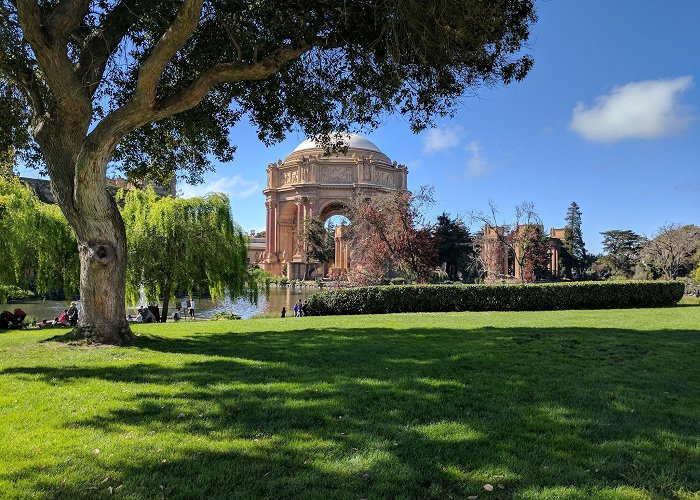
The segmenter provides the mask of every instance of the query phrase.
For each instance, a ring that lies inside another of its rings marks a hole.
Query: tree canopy
[[[377,195],[369,201],[361,194],[355,198],[349,206],[348,217],[352,222],[351,230],[351,261],[360,265],[353,265],[348,274],[350,281],[356,284],[375,284],[392,274],[397,274],[409,281],[427,282],[433,274],[438,264],[436,242],[432,235],[431,226],[425,218],[424,213],[426,206],[433,203],[432,188],[422,187],[419,192],[414,194],[404,191],[387,192]]]
[[[670,223],[662,226],[656,231],[654,238],[648,241],[641,250],[640,257],[656,276],[662,276],[669,280],[690,273],[700,261],[700,227],[693,225],[682,225]]]
[[[473,239],[465,222],[460,217],[453,217],[443,212],[438,218],[432,233],[436,241],[439,262],[443,264],[449,279],[455,281],[459,280],[472,281],[478,277],[478,271],[475,267],[476,258]]]
[[[461,96],[482,86],[524,79],[533,61],[523,50],[535,17],[533,0],[439,0],[427,3],[419,0],[287,0],[223,2],[218,0],[0,0],[0,115],[11,117],[0,131],[0,152],[10,147],[30,158],[37,149],[51,178],[54,196],[75,232],[80,247],[82,312],[80,329],[87,338],[119,344],[129,341],[130,331],[124,317],[126,254],[125,230],[117,206],[103,188],[109,162],[134,177],[166,181],[178,170],[196,182],[210,166],[210,156],[227,162],[235,150],[229,139],[229,128],[244,116],[252,121],[264,143],[279,141],[294,126],[321,139],[328,148],[341,147],[342,136],[330,132],[377,126],[382,113],[402,113],[416,131],[432,124],[434,117],[453,112]]]
[[[167,317],[168,305],[176,291],[190,293],[208,291],[213,298],[223,298],[227,292],[234,297],[247,293],[256,293],[256,285],[251,283],[247,271],[247,241],[241,229],[232,220],[228,196],[221,194],[211,194],[206,197],[187,198],[159,197],[149,188],[144,191],[121,191],[119,195],[123,202],[122,215],[125,220],[128,248],[126,291],[128,300],[135,304],[144,298],[150,301],[163,301],[163,318]]]
[[[130,174],[163,178],[182,168],[195,180],[210,166],[208,154],[229,161],[234,150],[229,141],[229,128],[246,114],[257,126],[260,139],[268,143],[281,140],[289,129],[298,123],[308,135],[324,135],[360,124],[375,126],[381,112],[399,112],[408,116],[413,129],[419,130],[432,123],[432,117],[450,112],[458,98],[471,88],[522,79],[532,66],[532,59],[521,51],[535,17],[531,0],[467,1],[346,1],[340,2],[267,0],[252,2],[117,0],[1,0],[0,52],[0,115],[12,117],[2,135],[14,148],[30,144],[29,121],[36,127],[82,113],[82,128],[95,122],[94,140],[117,132],[114,158]]]
[[[0,176],[0,240],[2,244],[2,258],[0,258],[0,284],[26,290],[32,290],[41,297],[62,296],[71,296],[77,292],[79,284],[79,265],[77,249],[73,232],[57,206],[42,203],[32,189],[13,176]]]
[[[581,278],[585,274],[586,258],[586,251],[581,226],[581,212],[577,203],[573,201],[567,210],[563,247],[566,253],[565,257],[565,272],[568,277]]]
[[[646,239],[631,230],[609,230],[601,233],[603,236],[603,249],[606,254],[603,258],[603,265],[609,266],[611,273],[618,276],[630,278],[633,274],[635,265],[638,260],[640,251]]]

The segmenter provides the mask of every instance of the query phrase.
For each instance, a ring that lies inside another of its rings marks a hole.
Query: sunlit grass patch
[[[186,323],[136,326],[137,340],[131,347],[90,349],[45,342],[46,332],[9,332],[0,335],[0,498],[203,498],[469,498],[696,498],[700,487],[700,425],[697,417],[700,404],[700,308],[689,306],[648,310],[422,314]]]

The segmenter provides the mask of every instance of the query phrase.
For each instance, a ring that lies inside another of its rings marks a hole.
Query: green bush
[[[21,289],[15,286],[11,285],[0,285],[0,304],[3,304],[10,300],[22,300],[35,297],[31,291]]]
[[[679,301],[683,297],[684,284],[679,282],[637,281],[633,282],[584,282],[537,284],[467,285],[420,285],[360,287],[321,292],[312,295],[308,301],[310,313],[316,315],[372,314],[410,312],[487,311],[505,311],[626,308],[669,306]]]
[[[215,314],[211,316],[210,320],[214,321],[223,320],[240,320],[241,316],[236,314],[231,311],[227,312],[220,312]]]

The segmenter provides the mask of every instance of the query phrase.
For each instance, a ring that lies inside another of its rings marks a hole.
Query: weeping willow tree
[[[0,285],[22,290],[34,289],[39,296],[70,296],[77,292],[79,285],[79,258],[74,233],[58,207],[41,203],[32,189],[25,185],[16,176],[6,175],[0,177]],[[5,294],[0,292],[0,302],[4,302]]]
[[[127,241],[127,267],[126,290],[127,300],[135,304],[140,300],[142,288],[147,300],[163,301],[163,322],[167,316],[169,304],[176,291],[186,291],[190,294],[207,290],[214,299],[223,298],[227,291],[232,297],[255,292],[257,288],[247,270],[247,240],[239,226],[232,221],[228,196],[221,194],[211,194],[205,197],[184,199],[168,197],[160,198],[149,188],[144,191],[123,191],[118,194],[118,201],[122,204],[121,215],[125,222]]]

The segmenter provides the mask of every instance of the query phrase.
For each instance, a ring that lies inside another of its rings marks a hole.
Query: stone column
[[[271,212],[271,224],[270,231],[267,233],[267,237],[270,238],[271,252],[277,256],[278,250],[277,244],[278,238],[278,215],[279,205],[277,201],[272,203]]]
[[[317,209],[317,205],[318,201],[316,198],[309,198],[308,201],[308,216],[311,218],[315,217]]]
[[[300,238],[303,233],[304,215],[304,203],[302,197],[298,197],[294,200],[297,206],[297,222],[296,233],[293,238],[294,242],[294,252],[293,260],[301,260],[302,256],[302,249],[299,243],[298,238]]]
[[[523,271],[520,265],[520,260],[522,257],[522,248],[519,243],[515,248],[514,276],[516,280],[517,279],[522,280],[522,276]]]
[[[347,271],[349,267],[349,263],[348,246],[347,241],[344,237],[342,241],[343,255],[343,269]]]
[[[266,217],[266,249],[265,251],[267,255],[273,252],[271,247],[272,237],[272,230],[273,232],[272,223],[272,207],[270,202],[266,200],[266,206],[267,212]]]
[[[334,267],[339,268],[342,266],[341,261],[341,255],[342,250],[341,246],[340,227],[336,227],[335,230],[335,238],[334,236],[335,246]]]

